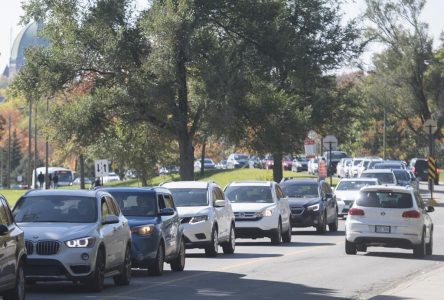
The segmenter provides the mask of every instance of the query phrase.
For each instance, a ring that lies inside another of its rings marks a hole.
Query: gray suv
[[[114,198],[107,192],[100,190],[91,191],[79,190],[34,190],[28,192],[18,200],[13,210],[13,214],[17,223],[24,230],[27,253],[27,262],[25,266],[25,278],[28,283],[33,283],[37,281],[70,280],[74,282],[84,282],[91,291],[98,292],[102,290],[105,277],[113,276],[116,285],[128,285],[131,277],[131,235],[127,220],[121,212]]]

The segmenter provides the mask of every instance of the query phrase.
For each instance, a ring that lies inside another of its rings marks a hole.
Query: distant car
[[[374,169],[393,169],[391,170],[398,169],[406,169],[406,167],[403,163],[399,163],[381,162],[374,165]]]
[[[17,202],[13,209],[13,213],[17,223],[24,230],[27,255],[25,267],[25,277],[27,282],[65,280],[84,282],[93,292],[98,292],[103,289],[105,277],[112,276],[116,285],[129,285],[131,277],[131,234],[127,219],[123,216],[117,203],[110,194],[102,190],[31,190],[24,194]]]
[[[170,191],[164,188],[139,188],[120,187],[116,188],[102,188],[111,194],[117,201],[124,216],[128,219],[128,223],[131,230],[132,236],[131,258],[133,267],[144,268],[148,269],[148,273],[152,275],[162,275],[163,271],[164,262],[170,263],[172,271],[183,271],[185,264],[185,243],[179,217]]]
[[[169,189],[172,194],[179,213],[184,232],[185,244],[187,248],[203,248],[207,256],[213,257],[217,255],[219,245],[221,245],[224,253],[231,254],[235,252],[235,221],[233,211],[230,202],[227,201],[221,188],[213,182],[184,181],[162,183],[162,186]]]
[[[252,168],[264,169],[264,163],[262,159],[260,157],[256,156],[251,156],[249,159],[249,167]]]
[[[359,192],[362,187],[369,185],[378,185],[379,183],[378,179],[374,178],[344,178],[339,181],[335,188],[334,192],[336,196],[336,199],[338,207],[338,215],[341,217],[345,217],[348,213],[349,208],[351,207],[356,199],[359,195]]]
[[[220,162],[216,164],[216,168],[219,169],[227,169],[227,160],[221,160]]]
[[[204,169],[215,169],[216,167],[216,165],[212,159],[206,158],[204,160]],[[201,160],[199,159],[197,160],[195,160],[194,165],[195,171],[200,171],[201,167]]]
[[[412,186],[412,188],[414,184],[416,187],[416,181],[413,181],[411,176],[407,170],[403,169],[392,169],[392,173],[393,172],[395,176],[397,181],[397,185],[402,186]]]
[[[328,224],[328,226],[330,231],[336,232],[338,228],[338,209],[335,197],[330,187],[326,181],[321,181],[305,179],[292,179],[281,182],[280,185],[285,197],[287,197],[290,205],[291,213],[291,225],[294,227],[315,227],[318,233],[324,233]]]
[[[84,183],[88,185],[91,185],[93,181],[90,178],[86,177],[84,179]],[[72,183],[74,185],[80,185],[80,177],[79,177],[75,179],[74,180]]]
[[[326,165],[330,170],[329,169],[329,174],[335,174],[337,165],[339,162],[341,158],[345,158],[349,156],[344,152],[342,151],[331,151],[331,158],[330,155],[330,151],[325,151],[323,155],[323,156],[326,160]]]
[[[231,153],[227,160],[227,169],[241,168],[245,166],[248,166],[248,161],[249,157],[247,154],[233,153],[232,155]]]
[[[292,164],[291,171],[296,172],[308,171],[308,161],[306,157],[296,157],[292,162]]]
[[[427,213],[435,211],[433,207],[426,207],[418,192],[409,187],[389,186],[370,186],[362,188],[359,196],[349,211],[345,226],[346,235],[345,242],[345,253],[353,255],[359,251],[366,252],[370,246],[412,249],[415,257],[421,258],[427,255],[432,255],[433,249],[433,234],[434,228],[432,220]]]
[[[107,183],[112,182],[120,181],[120,177],[114,172],[108,172],[110,173],[106,176],[103,176],[103,180],[102,178],[103,183]]]
[[[377,178],[381,184],[392,185],[397,185],[396,177],[391,169],[370,169],[365,171],[361,174],[360,178]]]
[[[265,169],[272,169],[274,165],[274,161],[272,155],[266,155],[263,160],[263,164]]]
[[[428,181],[428,163],[427,159],[423,158],[412,158],[409,165],[411,170],[420,181]],[[436,186],[437,185],[439,184],[439,178],[440,172],[439,168],[436,168],[435,178],[434,182]]]
[[[344,178],[348,177],[348,174],[346,172],[346,167],[347,163],[352,161],[352,158],[342,158],[339,162],[337,166],[337,176],[340,178]]]
[[[358,177],[360,165],[364,158],[354,158],[352,161],[352,165],[350,170],[349,171],[349,177]]]
[[[282,242],[287,243],[291,242],[292,232],[292,227],[290,221],[290,209],[287,198],[285,198],[280,187],[276,182],[268,181],[242,181],[238,182],[233,182],[226,186],[225,190],[225,194],[232,204],[234,212],[236,225],[236,238],[261,238],[266,237],[270,238],[272,244],[277,245]]]
[[[289,156],[284,156],[282,160],[282,164],[283,170],[292,170],[293,159]]]
[[[10,208],[5,198],[0,194],[0,279],[0,296],[3,296],[3,300],[21,300],[25,299],[25,290],[24,267],[26,263],[26,251],[23,230],[16,224],[11,212]]]
[[[318,170],[320,158],[312,158],[308,161],[307,166],[307,170],[310,175],[314,175],[318,173]]]

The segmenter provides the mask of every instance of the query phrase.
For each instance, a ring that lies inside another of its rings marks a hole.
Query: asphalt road
[[[133,270],[133,277],[130,285],[126,287],[115,287],[110,279],[106,279],[106,287],[102,293],[94,294],[86,292],[82,285],[76,285],[69,283],[60,283],[38,284],[28,289],[28,299],[130,299],[279,299],[369,299],[397,286],[403,282],[430,271],[442,265],[444,260],[444,187],[439,186],[436,194],[440,202],[432,214],[435,226],[434,245],[434,255],[421,259],[414,259],[411,250],[376,248],[369,248],[367,253],[359,253],[355,256],[346,255],[344,249],[344,221],[340,221],[339,232],[317,235],[314,229],[306,229],[294,230],[291,245],[272,246],[268,239],[254,240],[237,240],[236,252],[232,255],[220,255],[216,258],[206,258],[201,250],[187,250],[186,270],[178,273],[170,271],[168,264],[162,277],[149,277],[144,270]]]

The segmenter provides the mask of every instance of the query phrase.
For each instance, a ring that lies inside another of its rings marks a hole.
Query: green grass
[[[223,188],[229,183],[234,181],[249,180],[272,180],[273,177],[272,170],[255,169],[243,168],[244,169],[221,170],[206,170],[204,176],[201,176],[200,173],[196,173],[196,180],[209,181],[213,181]],[[0,190],[0,191],[6,198],[11,206],[13,205],[22,194],[26,192],[26,190]],[[149,184],[151,186],[156,186],[165,181],[177,181],[181,179],[177,173],[172,175],[165,175],[154,177]],[[140,182],[136,178],[131,180],[127,180],[105,184],[105,186],[127,186],[134,187],[141,186]],[[306,172],[300,173],[285,171],[284,173],[284,177],[311,178],[316,178],[313,176],[309,176]],[[79,184],[67,187],[63,187],[60,189],[79,189]],[[335,186],[337,182],[337,178],[333,178],[333,186]],[[328,177],[326,182],[330,182]],[[86,188],[90,188],[88,184]]]

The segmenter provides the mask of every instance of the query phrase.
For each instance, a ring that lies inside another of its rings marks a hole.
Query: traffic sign
[[[429,180],[434,180],[436,175],[436,162],[434,158],[430,156],[428,158],[428,176]]]
[[[99,177],[108,176],[109,174],[109,165],[108,160],[104,159],[100,160],[95,160],[95,177]]]
[[[323,145],[325,149],[330,150],[336,150],[337,148],[338,142],[337,138],[333,135],[327,135],[327,136],[323,138]]]
[[[427,134],[434,134],[436,132],[437,128],[437,121],[433,119],[430,119],[426,120],[423,126],[423,131]]]

